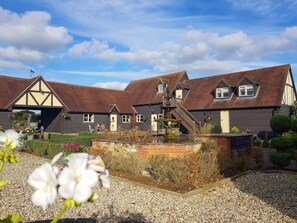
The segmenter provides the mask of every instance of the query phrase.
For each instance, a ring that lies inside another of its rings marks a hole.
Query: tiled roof
[[[132,104],[135,105],[156,104],[162,102],[164,94],[160,93],[157,92],[157,85],[161,82],[168,85],[168,89],[171,93],[174,90],[178,83],[184,80],[187,80],[188,78],[186,71],[183,71],[175,73],[159,76],[153,77],[145,79],[137,80],[130,82],[128,86],[126,87],[125,92],[127,92],[131,93],[132,99]]]
[[[129,94],[123,91],[112,90],[99,88],[95,87],[88,87],[68,84],[53,82],[47,82],[56,94],[58,96],[71,112],[84,112],[109,113],[114,104],[116,104],[120,111],[120,113],[128,113],[130,114],[135,112],[132,106],[131,101]],[[0,76],[0,109],[7,109],[7,107],[39,77],[36,77],[31,79],[17,78],[4,76]]]
[[[0,76],[0,109],[6,109],[12,101],[22,93],[28,87],[34,82],[37,77],[29,79],[18,78],[5,76]]]
[[[121,113],[135,113],[135,112],[132,106],[129,94],[122,91],[106,89],[95,87],[90,87],[74,85],[54,82],[48,82],[48,83],[60,98],[67,106],[71,112],[82,112],[105,113],[109,113],[115,103]]]
[[[182,104],[189,110],[223,109],[257,107],[270,107],[281,106],[282,98],[287,76],[290,71],[290,65],[279,66],[239,72],[202,78],[188,80],[182,84],[190,89],[189,93]],[[251,80],[259,86],[258,94],[254,97],[248,98],[238,98],[236,94],[233,94],[231,98],[227,99],[214,99],[214,95],[213,93],[216,87],[222,80],[227,83],[232,87],[236,87],[241,80],[246,77]]]

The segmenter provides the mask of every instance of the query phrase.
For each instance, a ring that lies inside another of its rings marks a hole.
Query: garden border
[[[296,174],[297,176],[297,172],[293,170],[287,170],[273,169],[271,170],[248,170],[244,172],[218,181],[208,185],[201,188],[195,189],[188,192],[182,193],[177,192],[155,187],[141,183],[137,182],[124,178],[110,175],[111,178],[114,179],[121,181],[130,183],[134,185],[142,187],[158,192],[166,194],[169,194],[181,197],[182,198],[187,198],[198,194],[202,194],[212,189],[221,187],[227,183],[231,182],[238,178],[251,173],[279,173]]]

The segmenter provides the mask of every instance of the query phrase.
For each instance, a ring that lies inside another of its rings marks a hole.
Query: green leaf
[[[21,223],[22,221],[22,217],[20,215],[16,214],[11,214],[13,215],[10,215],[6,218],[2,220],[0,220],[0,223]]]

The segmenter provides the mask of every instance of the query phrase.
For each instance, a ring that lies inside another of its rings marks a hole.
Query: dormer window
[[[238,91],[239,91],[239,95],[240,97],[253,96],[255,95],[255,90],[253,85],[251,84],[247,84],[249,85],[240,85]]]
[[[221,99],[228,98],[230,93],[229,90],[229,88],[227,87],[222,87],[220,88],[216,88],[216,98]]]
[[[164,91],[164,85],[163,84],[159,84],[158,87],[158,93],[163,93]]]

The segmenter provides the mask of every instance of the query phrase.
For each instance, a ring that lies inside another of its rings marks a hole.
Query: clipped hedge
[[[100,136],[99,135],[98,133],[93,133],[85,131],[81,131],[83,132],[79,132],[78,135],[84,137],[92,137],[96,138]]]
[[[76,142],[82,145],[87,146],[92,146],[92,139],[96,138],[93,136],[83,136],[65,135],[51,134],[49,135],[49,139],[48,141],[50,142],[62,144],[68,143],[72,143]]]
[[[58,153],[62,151],[63,151],[63,146],[62,144],[58,144],[46,141],[36,140],[29,140],[25,142],[25,150],[29,152],[39,156],[51,159]]]
[[[290,153],[278,152],[273,152],[269,154],[270,160],[271,162],[279,167],[285,167],[289,165],[291,161],[291,155]]]
[[[291,121],[291,130],[295,132],[297,132],[297,119],[296,118],[292,118]]]
[[[282,137],[277,137],[272,139],[271,142],[271,147],[276,149],[279,153],[280,151],[284,152],[293,147],[293,140],[290,138],[285,137],[281,136]]]
[[[271,128],[273,131],[274,132],[278,134],[281,134],[290,130],[291,128],[291,118],[285,115],[275,115],[275,116],[271,118],[270,123]]]
[[[67,155],[71,153],[71,152],[65,150],[65,144],[57,143],[53,143],[48,141],[42,140],[28,140],[26,141],[25,142],[25,147],[26,151],[34,154],[38,156],[39,156],[51,159],[58,153],[60,152],[64,152],[64,155]],[[81,145],[78,151],[72,151],[75,152],[85,152],[87,151],[87,147]]]

